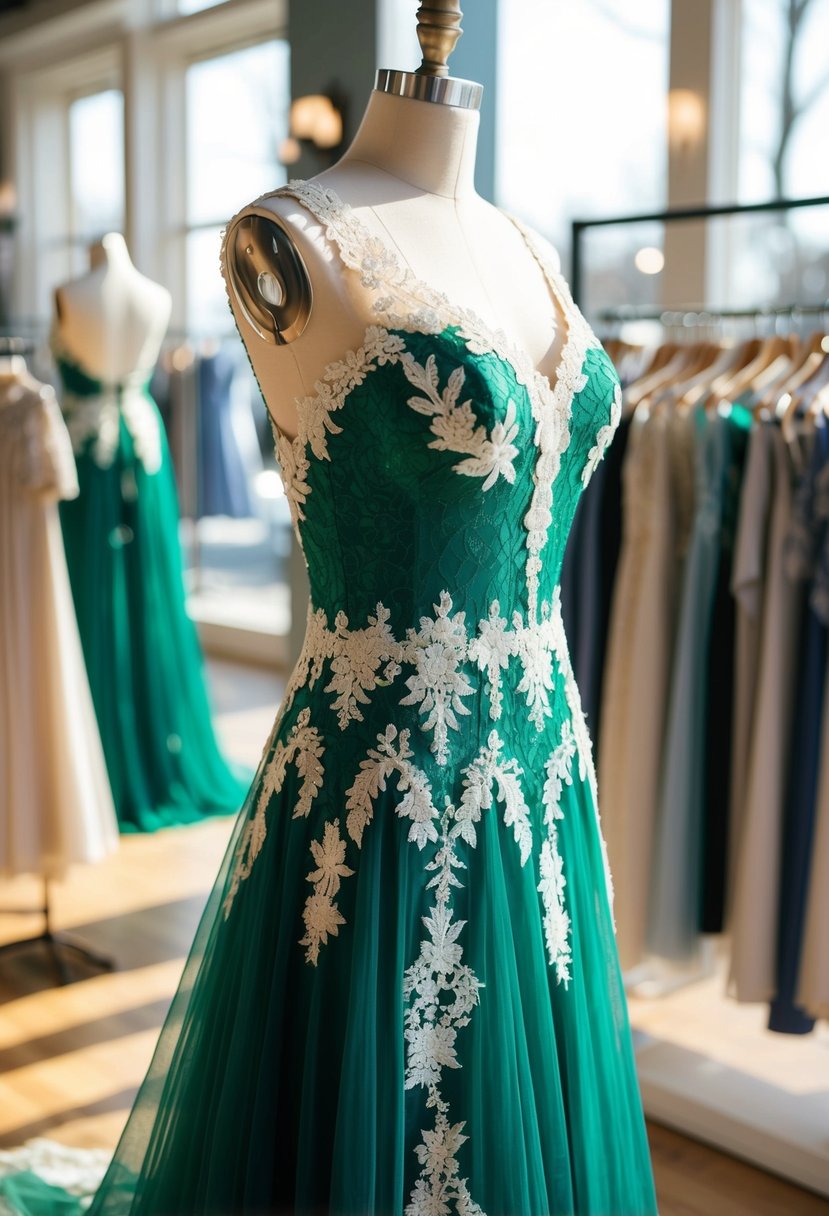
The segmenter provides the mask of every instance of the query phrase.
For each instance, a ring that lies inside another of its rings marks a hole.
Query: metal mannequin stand
[[[0,960],[4,956],[42,943],[47,947],[61,986],[74,982],[66,963],[65,953],[76,956],[92,967],[104,971],[115,970],[115,961],[65,937],[56,933],[52,928],[49,894],[49,879],[43,879],[43,903],[42,908],[34,910],[22,909],[0,910],[5,914],[29,915],[42,913],[44,920],[44,930],[40,934],[6,943],[0,945]]]

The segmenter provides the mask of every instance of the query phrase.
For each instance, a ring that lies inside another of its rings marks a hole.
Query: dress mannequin
[[[542,374],[555,368],[561,341],[559,319],[541,270],[518,230],[502,212],[475,193],[474,176],[479,117],[478,109],[395,95],[377,88],[372,93],[357,136],[339,162],[316,178],[351,206],[359,219],[397,252],[402,263],[420,279],[476,313],[494,329],[501,329],[528,354]],[[366,326],[368,293],[343,278],[339,261],[332,255],[323,231],[293,199],[277,196],[257,200],[232,220],[223,254],[223,273],[231,286],[238,273],[239,246],[232,241],[235,225],[249,216],[273,217],[289,232],[306,267],[313,294],[310,318],[299,339],[280,346],[263,340],[249,320],[234,289],[228,295],[261,388],[278,428],[290,439],[298,432],[295,400],[309,394],[326,365],[345,350],[360,346]],[[380,72],[378,82],[403,74]]]
[[[613,935],[609,880],[599,827],[590,745],[561,622],[558,573],[577,501],[620,422],[619,379],[543,247],[475,195],[471,178],[478,118],[470,108],[477,86],[450,80],[427,45],[423,76],[383,72],[356,142],[331,172],[256,203],[231,225],[222,255],[234,312],[275,421],[277,454],[311,589],[306,645],[291,674],[148,1074],[89,1216],[229,1213],[481,1215],[657,1213],[647,1141]],[[457,0],[423,0],[420,24],[457,38]]]
[[[220,752],[211,718],[198,635],[186,608],[176,483],[164,427],[148,385],[170,317],[171,295],[133,267],[123,237],[110,233],[91,252],[91,271],[57,290],[52,343],[63,386],[61,404],[76,458],[80,492],[76,500],[61,505],[60,518],[78,622],[119,824],[122,831],[146,831],[237,810],[244,791],[244,775],[233,772]]]
[[[60,347],[92,376],[104,383],[118,383],[152,368],[156,361],[169,321],[172,303],[169,292],[140,273],[133,265],[123,235],[111,232],[90,249],[90,271],[55,290],[56,319],[55,327]]]

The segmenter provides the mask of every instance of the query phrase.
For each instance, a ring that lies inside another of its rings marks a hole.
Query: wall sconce
[[[343,108],[333,93],[325,94],[311,94],[295,99],[291,104],[289,124],[289,135],[280,148],[280,159],[285,165],[297,163],[304,147],[309,145],[319,152],[325,153],[333,160],[342,146],[344,134]]]
[[[702,97],[695,91],[688,89],[671,89],[668,95],[668,138],[672,151],[687,154],[698,146],[703,140],[706,129],[706,108]]]
[[[11,231],[15,228],[17,200],[15,187],[11,181],[0,181],[0,231]]]

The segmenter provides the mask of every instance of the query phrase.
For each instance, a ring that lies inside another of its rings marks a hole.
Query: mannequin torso
[[[491,329],[502,329],[544,375],[556,368],[564,325],[538,263],[514,223],[475,192],[473,181],[479,116],[473,111],[374,92],[354,142],[339,162],[314,180],[346,202],[365,229],[377,236],[418,279],[462,307],[476,312]],[[371,316],[370,293],[362,286],[358,275],[346,275],[322,228],[293,198],[276,194],[245,208],[235,220],[250,214],[273,215],[292,235],[305,263],[315,293],[310,318],[300,338],[286,345],[272,346],[257,334],[231,290],[231,305],[261,387],[278,428],[290,439],[298,432],[296,401],[310,393],[327,365],[361,343]],[[223,251],[223,270],[229,281],[228,242]]]
[[[123,236],[113,233],[104,237],[100,245],[91,251],[91,272],[55,289],[56,316],[54,335],[61,350],[90,376],[106,384],[120,383],[129,378],[149,372],[155,363],[169,322],[172,302],[168,291],[143,275],[133,266]]]

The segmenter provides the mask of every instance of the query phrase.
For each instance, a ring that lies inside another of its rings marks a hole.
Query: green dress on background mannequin
[[[147,831],[238,811],[247,788],[244,773],[229,766],[219,750],[212,723],[198,636],[186,610],[182,560],[178,536],[179,516],[174,474],[160,415],[144,381],[108,387],[91,377],[61,350],[55,353],[63,385],[62,407],[75,452],[80,489],[79,498],[61,505],[61,521],[68,566],[85,659],[121,832]]]
[[[150,1069],[90,1213],[94,1216],[649,1216],[656,1212],[651,1166],[617,954],[590,744],[563,632],[558,585],[565,543],[579,497],[619,423],[621,396],[614,368],[575,306],[545,247],[525,232],[549,284],[565,339],[553,384],[536,372],[524,349],[413,277],[336,196],[313,182],[285,187],[321,221],[332,248],[375,297],[362,346],[331,366],[299,408],[300,430],[294,441],[276,433],[277,451],[312,587],[306,639],[210,898]]]

